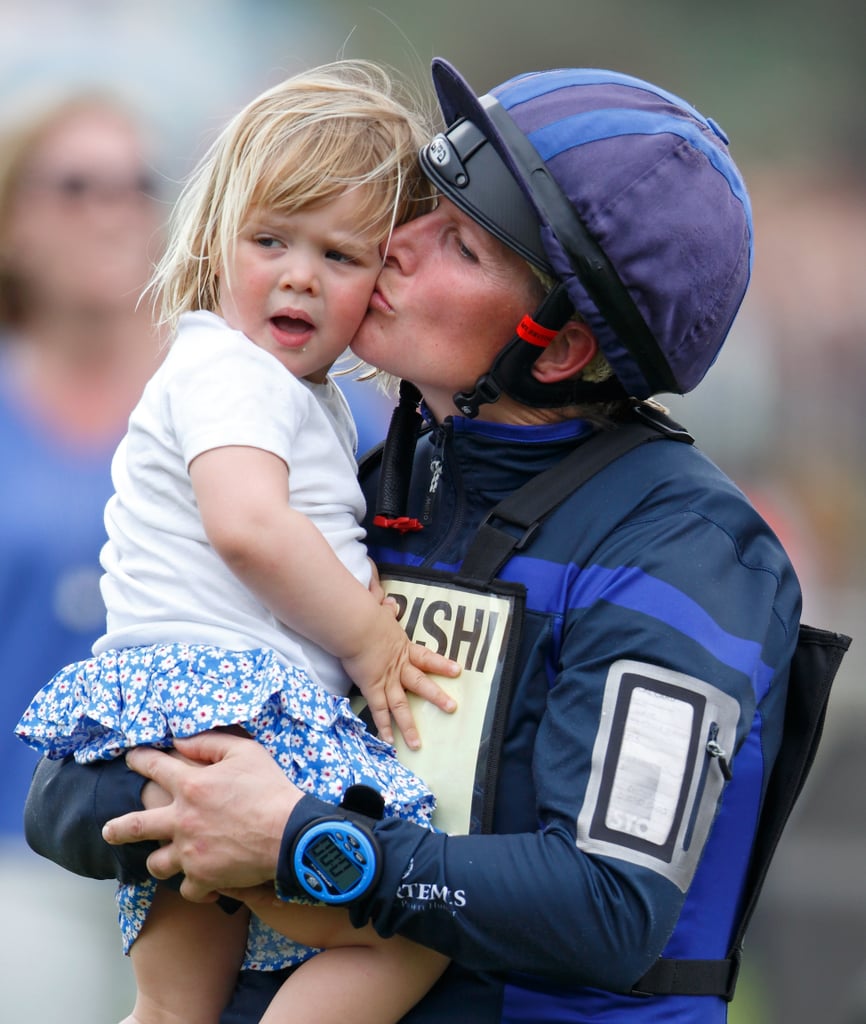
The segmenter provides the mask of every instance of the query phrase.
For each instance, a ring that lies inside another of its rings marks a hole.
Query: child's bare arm
[[[204,528],[210,542],[234,574],[283,622],[339,658],[367,700],[380,735],[392,740],[391,714],[410,748],[420,743],[404,691],[414,692],[446,711],[454,711],[455,701],[425,673],[431,672],[454,677],[460,669],[448,659],[409,641],[391,609],[381,604],[342,564],[318,528],[305,516],[288,506],[289,473],[283,460],[261,449],[235,446],[209,450],[192,461],[190,475]]]

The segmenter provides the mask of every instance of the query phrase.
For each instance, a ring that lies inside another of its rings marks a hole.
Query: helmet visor
[[[421,167],[427,177],[442,194],[499,240],[544,272],[552,276],[553,271],[542,247],[538,214],[496,151],[478,127],[470,120],[460,119],[448,128],[446,132],[436,135],[420,152]]]

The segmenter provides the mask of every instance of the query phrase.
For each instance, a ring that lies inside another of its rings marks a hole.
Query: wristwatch
[[[363,895],[377,882],[381,872],[381,850],[372,830],[359,818],[368,816],[351,812],[351,801],[344,800],[342,807],[353,817],[333,815],[316,818],[305,826],[296,837],[290,853],[290,862],[295,882],[306,894],[323,903],[337,905],[347,903]]]

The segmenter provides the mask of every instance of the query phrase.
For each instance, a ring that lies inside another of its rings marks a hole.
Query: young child
[[[346,695],[353,680],[367,699],[381,737],[391,740],[391,714],[411,747],[420,742],[403,693],[410,689],[450,712],[454,702],[425,673],[457,674],[456,664],[408,641],[388,604],[379,603],[362,539],[363,500],[355,475],[355,429],[346,403],[328,374],[364,318],[392,226],[419,211],[427,193],[415,159],[425,133],[394,95],[386,74],[367,62],[339,62],[289,79],[255,99],[224,129],[178,198],[169,244],[151,285],[175,337],[164,363],[147,385],[111,466],[115,492],[106,508],[107,542],[101,555],[107,627],[90,660],[66,667],[36,696],[19,724],[18,735],[52,757],[73,755],[81,762],[114,757],[135,744],[171,745],[171,738],[217,727],[239,727],[260,740],[298,785],[336,803],[352,783],[365,783],[383,793],[387,814],[430,824],[433,796],[351,712]],[[344,911],[298,905],[298,947],[244,912],[230,916],[214,904],[188,904],[170,889],[152,882],[117,891],[124,945],[132,959],[139,994],[128,1024],[214,1024],[230,996],[238,969],[275,970],[299,964],[262,1019],[267,1022],[397,1021],[445,967],[444,958],[402,939],[383,941],[370,929],[353,930]],[[325,943],[343,947],[313,955]]]

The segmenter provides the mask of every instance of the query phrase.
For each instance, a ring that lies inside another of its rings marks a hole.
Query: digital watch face
[[[342,893],[351,889],[362,876],[361,868],[349,858],[329,834],[322,834],[307,851],[305,862],[313,866],[332,888]]]
[[[366,891],[376,872],[376,857],[372,844],[362,830],[349,822],[324,821],[315,824],[301,836],[293,858],[296,878],[305,891],[315,898],[326,903],[345,903]]]

